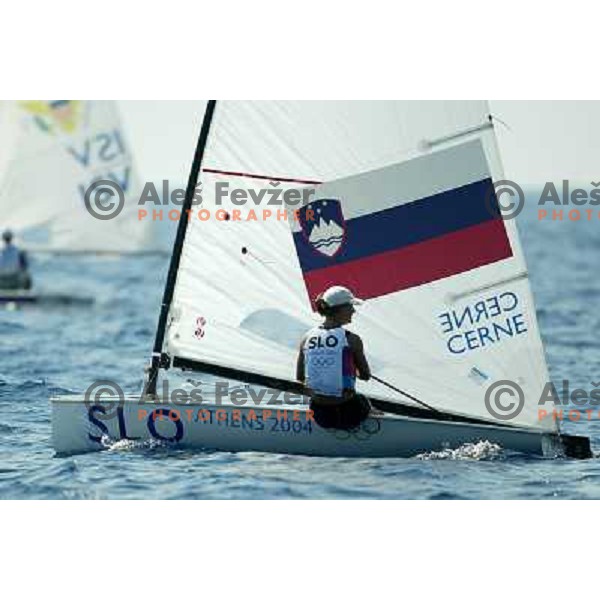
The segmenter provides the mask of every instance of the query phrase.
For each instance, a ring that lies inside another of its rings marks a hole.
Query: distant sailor
[[[28,272],[28,264],[27,257],[24,251],[20,251],[12,242],[13,238],[13,233],[9,230],[5,230],[2,235],[4,246],[0,252],[0,289],[9,290],[27,290],[31,288],[31,278]]]
[[[318,297],[316,301],[317,312],[326,318],[321,326],[311,329],[305,336],[301,344],[297,362],[297,379],[305,384],[311,391],[311,407],[315,420],[322,428],[353,429],[359,426],[367,417],[371,409],[369,401],[355,391],[355,376],[367,381],[371,376],[370,369],[364,352],[363,343],[359,336],[344,329],[344,325],[349,324],[355,311],[354,306],[361,303],[348,288],[334,285]]]

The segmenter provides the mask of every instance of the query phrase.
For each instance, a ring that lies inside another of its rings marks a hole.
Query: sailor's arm
[[[357,335],[349,332],[348,339],[348,343],[352,351],[356,368],[357,369],[358,377],[362,380],[369,380],[371,376],[370,368],[364,352],[364,346],[361,338]]]
[[[28,260],[27,253],[24,251],[20,251],[19,254],[19,262],[21,270],[26,271],[28,268]]]
[[[304,353],[303,349],[304,343],[304,338],[300,345],[297,359],[296,372],[296,379],[304,384],[305,381],[305,374]]]

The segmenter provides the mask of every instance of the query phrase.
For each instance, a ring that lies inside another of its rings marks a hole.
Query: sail
[[[3,101],[0,106],[0,132],[3,149],[0,158],[0,227],[13,229],[27,240],[33,240],[31,247],[54,251],[127,253],[153,251],[158,248],[151,221],[139,221],[136,196],[141,191],[130,148],[125,137],[114,101],[31,101],[13,102]],[[98,180],[109,180],[123,191],[124,207],[113,219],[97,219],[86,209],[85,193]]]
[[[217,102],[203,159],[202,204],[195,206],[188,222],[170,309],[164,352],[172,357],[293,381],[298,349],[303,333],[320,320],[313,312],[313,297],[331,285],[345,285],[365,300],[348,328],[361,336],[374,373],[439,410],[503,422],[509,397],[491,399],[485,394],[493,384],[510,380],[524,392],[509,423],[553,431],[557,426],[549,419],[539,420],[538,402],[548,375],[523,254],[514,220],[503,220],[491,183],[502,179],[502,168],[486,101],[376,102],[272,102]],[[375,397],[398,402],[398,394],[374,381],[357,383],[359,391]],[[299,209],[285,220],[280,212],[286,207]],[[267,205],[278,198],[284,205]]]

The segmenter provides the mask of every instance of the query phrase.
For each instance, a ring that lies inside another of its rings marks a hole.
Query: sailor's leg
[[[354,393],[349,396],[340,407],[340,428],[345,429],[355,429],[369,416],[371,409],[370,402],[362,395]]]
[[[319,427],[326,429],[333,429],[340,428],[340,417],[339,404],[342,399],[334,399],[317,395],[315,395],[311,398],[310,409],[313,414],[313,418]]]
[[[25,271],[21,273],[22,288],[26,290],[30,290],[32,286],[32,279],[29,273]]]

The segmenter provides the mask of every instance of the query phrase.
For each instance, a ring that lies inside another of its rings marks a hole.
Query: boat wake
[[[445,449],[441,451],[433,451],[420,454],[415,457],[421,460],[492,460],[500,458],[503,452],[503,448],[499,445],[485,440],[474,443],[467,443],[462,445],[455,449]]]
[[[108,451],[118,452],[121,451],[144,450],[151,450],[157,448],[162,448],[169,446],[164,442],[156,439],[142,440],[133,440],[129,439],[115,440],[105,435],[103,435],[100,441],[104,449]]]

